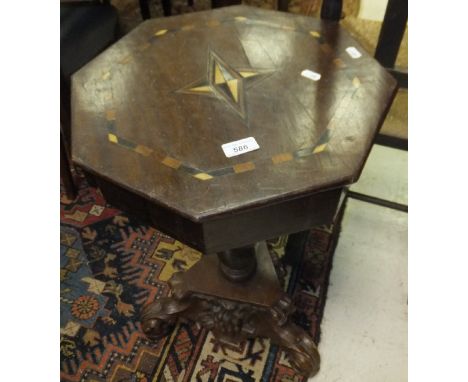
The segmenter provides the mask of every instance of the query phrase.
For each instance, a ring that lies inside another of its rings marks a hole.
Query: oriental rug
[[[291,368],[283,352],[263,337],[236,343],[219,343],[210,332],[193,324],[178,324],[170,335],[155,342],[149,340],[143,335],[138,318],[141,308],[147,303],[170,293],[167,282],[174,272],[188,269],[200,259],[201,253],[150,227],[143,225],[105,202],[99,190],[90,186],[81,177],[79,196],[71,203],[61,194],[60,254],[61,258],[60,279],[60,349],[61,381],[89,381],[134,382],[167,381],[226,381],[253,382],[306,381],[305,377],[296,374]],[[298,308],[292,319],[318,341],[333,253],[339,232],[339,220],[333,225],[313,228],[305,250],[295,266],[282,266],[284,288],[293,298]],[[282,258],[287,236],[267,242],[272,256]]]

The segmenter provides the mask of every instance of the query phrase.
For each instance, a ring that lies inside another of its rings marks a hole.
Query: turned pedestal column
[[[205,256],[188,271],[174,274],[170,281],[172,292],[171,296],[157,300],[145,307],[141,315],[142,328],[149,338],[156,339],[168,334],[178,319],[195,321],[212,332],[220,340],[237,341],[251,337],[268,337],[285,351],[291,364],[299,373],[310,376],[316,374],[319,369],[320,359],[316,346],[310,336],[302,329],[291,322],[290,316],[294,309],[291,299],[281,289],[273,263],[265,243],[221,252],[216,256]]]

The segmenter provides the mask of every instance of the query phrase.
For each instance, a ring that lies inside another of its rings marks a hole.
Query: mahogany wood
[[[187,285],[190,289],[206,295],[215,296],[224,299],[229,299],[233,300],[265,307],[272,306],[279,298],[282,292],[276,273],[267,248],[265,242],[261,242],[256,245],[254,252],[254,256],[257,260],[257,268],[256,277],[241,283],[226,282],[225,278],[219,271],[219,263],[222,261],[217,256],[203,256],[204,262],[199,262],[186,272],[184,274]],[[206,277],[210,277],[210,283],[206,282]]]
[[[164,334],[177,317],[192,317],[224,338],[240,338],[257,335],[266,336],[287,349],[292,365],[305,374],[316,374],[319,364],[318,354],[311,338],[287,319],[293,308],[289,298],[280,292],[271,259],[264,256],[255,260],[253,247],[255,243],[284,234],[303,231],[314,225],[328,224],[333,220],[345,187],[359,177],[375,136],[390,106],[396,90],[396,82],[339,24],[301,16],[243,6],[234,6],[220,9],[146,21],[75,74],[72,81],[72,158],[100,188],[108,202],[137,216],[145,222],[207,254],[218,253],[218,257],[208,255],[185,275],[177,275],[173,281],[173,297],[159,300],[148,306],[142,316],[142,328],[152,337]],[[257,150],[227,158],[220,145],[253,136],[261,147]],[[349,47],[355,47],[362,56],[353,59],[345,50]],[[310,77],[304,69],[321,75]]]
[[[269,337],[273,343],[281,346],[286,353],[292,366],[299,372],[312,377],[319,371],[320,357],[312,338],[290,321],[290,315],[295,311],[291,300],[281,289],[268,250],[264,242],[259,245],[258,258],[259,267],[256,278],[243,284],[229,284],[219,272],[218,259],[213,256],[206,256],[185,273],[176,273],[170,281],[173,293],[171,297],[160,299],[144,307],[142,314],[142,329],[148,337],[155,339],[167,334],[178,319],[196,321],[212,331],[214,336],[223,341],[236,341],[240,339],[258,336]]]
[[[257,265],[254,245],[241,248],[236,248],[226,251],[218,252],[219,267],[224,277],[233,282],[240,282],[248,280],[256,273]]]
[[[102,177],[88,173],[88,177],[100,188],[108,203],[128,212],[147,224],[151,225],[165,233],[205,253],[210,254],[250,245],[259,241],[307,229],[315,225],[328,224],[332,221],[339,200],[342,192],[341,188],[320,192],[290,200],[286,199],[269,204],[264,204],[238,210],[234,213],[200,221],[195,221],[167,207],[149,201],[139,194],[118,186]]]
[[[146,21],[74,75],[72,93],[73,121],[73,159],[76,163],[123,188],[192,221],[207,221],[232,214],[243,209],[305,196],[324,190],[344,186],[357,180],[376,133],[391,102],[396,88],[396,81],[339,25],[307,17],[240,6]],[[220,62],[235,76],[242,72],[252,76],[237,82],[244,112],[225,89],[213,90],[207,78],[212,68],[209,63]],[[253,135],[260,146],[259,150],[230,158],[224,155],[220,145]],[[316,82],[300,75],[305,68],[320,73],[322,78]],[[355,46],[363,56],[353,60],[344,49]],[[210,90],[189,90],[205,87]]]

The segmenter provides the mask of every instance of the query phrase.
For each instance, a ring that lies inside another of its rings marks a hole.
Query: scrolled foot
[[[161,338],[170,333],[174,326],[175,322],[164,321],[157,318],[153,318],[142,322],[142,328],[145,335],[150,339],[154,341]]]
[[[297,371],[309,377],[312,377],[317,374],[320,368],[320,356],[317,348],[315,344],[311,338],[304,333],[301,337],[296,339],[296,344],[295,349],[289,348],[285,349],[292,367]]]
[[[301,328],[294,324],[290,320],[290,316],[295,310],[292,300],[287,295],[283,295],[278,301],[270,310],[271,320],[269,320],[270,324],[267,330],[264,325],[259,332],[266,336],[271,338],[273,342],[281,346],[287,355],[292,367],[299,373],[310,377],[314,376],[319,371],[320,365],[320,356],[317,348],[311,337]]]
[[[186,310],[190,304],[186,301],[180,301],[172,297],[166,297],[155,301],[152,303],[144,307],[141,314],[141,323],[142,329],[146,336],[152,340],[158,339],[168,334],[176,324],[179,314]]]
[[[320,365],[320,356],[317,348],[313,340],[305,331],[294,324],[289,322],[280,326],[274,324],[271,328],[270,337],[274,343],[281,346],[288,358],[292,367],[300,374],[310,377],[314,376],[319,371]]]

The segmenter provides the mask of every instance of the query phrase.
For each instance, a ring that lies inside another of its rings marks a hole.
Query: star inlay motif
[[[193,94],[214,97],[223,101],[239,114],[242,118],[246,118],[246,90],[254,83],[272,73],[274,70],[269,70],[249,68],[234,68],[228,64],[215,53],[210,50],[208,60],[207,76],[179,90],[180,93]]]

